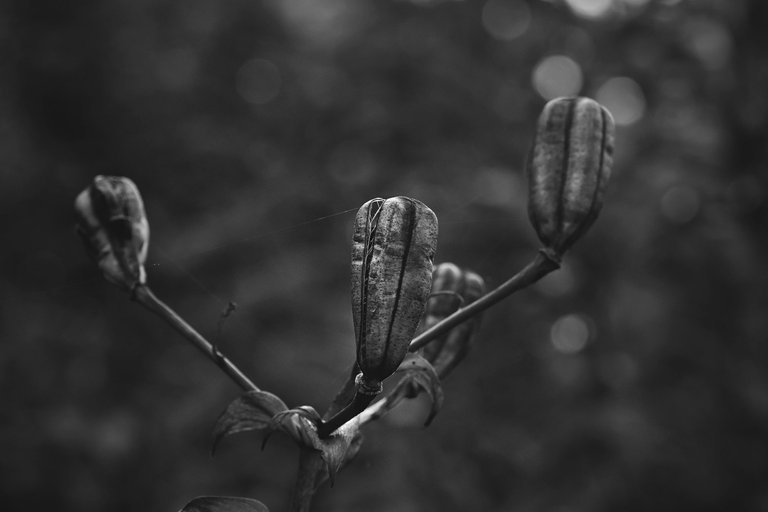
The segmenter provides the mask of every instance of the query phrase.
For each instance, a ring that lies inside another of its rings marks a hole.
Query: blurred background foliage
[[[564,269],[487,313],[476,348],[445,384],[446,406],[429,430],[421,428],[426,406],[417,400],[368,430],[358,459],[316,501],[315,511],[590,511],[768,510],[768,340],[765,199],[768,125],[767,4],[762,0],[378,0],[84,0],[77,2],[7,0],[0,7],[0,207],[4,228],[0,357],[0,495],[4,511],[173,511],[198,494],[231,494],[255,497],[284,511],[297,460],[296,447],[279,435],[260,453],[258,436],[245,434],[225,441],[214,459],[209,454],[211,426],[238,389],[173,332],[100,279],[73,233],[73,198],[98,173],[134,178],[144,195],[152,230],[148,279],[155,290],[241,365],[261,387],[281,395],[289,405],[327,406],[354,358],[347,271],[353,211],[370,197],[404,194],[421,199],[435,210],[442,224],[438,261],[455,261],[498,285],[533,257],[538,243],[527,223],[523,164],[537,114],[549,97],[577,94],[595,97],[612,111],[618,124],[616,164],[603,213],[591,232],[566,257]],[[219,329],[219,315],[230,300],[239,308]]]

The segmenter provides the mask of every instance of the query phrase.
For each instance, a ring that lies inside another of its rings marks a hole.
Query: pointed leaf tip
[[[300,445],[319,450],[320,449],[317,445],[318,439],[316,424],[320,419],[319,413],[313,408],[309,406],[302,406],[297,408],[285,410],[275,414],[271,420],[268,428],[272,431],[281,431],[287,434],[291,437]]]
[[[303,448],[319,451],[322,459],[325,464],[331,487],[335,482],[335,475],[347,460],[352,459],[359,448],[359,422],[355,420],[349,422],[338,429],[329,437],[321,439],[318,434],[316,426],[321,417],[315,409],[309,406],[302,406],[281,412],[274,416],[270,427],[272,431],[281,431],[287,434]]]
[[[213,436],[212,453],[214,453],[219,443],[223,438],[236,433],[257,430],[264,430],[271,427],[272,419],[275,415],[288,409],[286,405],[280,398],[273,394],[265,391],[249,391],[233,401],[219,417],[214,428]]]
[[[325,463],[328,474],[330,486],[333,487],[335,483],[335,476],[344,464],[355,456],[360,447],[359,426],[358,421],[352,421],[341,427],[331,436],[328,438],[320,440],[321,444],[322,459]]]

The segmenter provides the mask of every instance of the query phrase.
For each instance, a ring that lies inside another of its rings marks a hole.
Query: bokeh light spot
[[[688,21],[683,28],[684,45],[709,69],[718,69],[726,65],[730,57],[732,44],[729,33],[721,23],[710,19],[701,18]]]
[[[530,10],[526,3],[519,0],[488,0],[485,4],[482,10],[482,23],[487,32],[497,39],[506,41],[514,39],[524,34],[527,30],[530,24],[531,16]]]
[[[587,18],[598,18],[606,15],[612,7],[613,0],[566,0],[566,2],[573,12],[578,15]]]
[[[662,197],[660,206],[662,214],[670,221],[677,224],[684,224],[692,220],[698,214],[700,207],[700,200],[699,193],[691,187],[686,185],[676,185],[668,189]]]
[[[578,94],[582,87],[583,80],[581,68],[574,60],[566,56],[560,55],[553,55],[543,59],[538,63],[534,69],[532,77],[532,83],[537,92],[544,98],[548,100],[563,96],[572,96]]]
[[[596,100],[607,108],[612,114],[617,125],[629,125],[634,123],[640,119],[644,114],[646,109],[646,104],[645,97],[641,88],[637,82],[630,78],[626,77],[615,77],[606,81],[598,90],[596,94]]]
[[[270,61],[265,59],[253,59],[244,63],[237,72],[236,79],[236,88],[241,97],[250,103],[259,105],[267,103],[276,97],[280,90],[282,84],[282,80],[280,72],[276,65]]]
[[[585,348],[590,336],[590,329],[587,320],[579,315],[571,314],[561,317],[555,321],[550,330],[550,337],[553,347],[558,351],[565,354],[576,354]]]
[[[372,6],[367,2],[361,2],[357,0],[280,0],[273,3],[282,17],[286,27],[315,49],[332,48],[351,38],[366,26],[372,15]]]

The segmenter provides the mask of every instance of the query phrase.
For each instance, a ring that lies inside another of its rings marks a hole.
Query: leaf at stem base
[[[273,394],[265,391],[251,391],[242,395],[233,401],[219,417],[214,428],[213,436],[212,453],[214,453],[219,443],[223,438],[236,433],[257,430],[265,430],[271,428],[274,416],[288,409],[286,405],[280,398]]]
[[[303,447],[319,451],[326,467],[331,486],[333,486],[336,474],[345,462],[354,456],[359,447],[359,439],[358,432],[360,423],[356,420],[352,420],[335,431],[331,436],[322,439],[318,436],[316,424],[320,421],[320,415],[312,407],[304,406],[284,411],[276,415],[273,419],[271,429],[284,432],[290,436]]]
[[[397,385],[368,420],[368,421],[379,418],[393,409],[404,399],[411,399],[421,392],[425,392],[431,400],[430,412],[425,422],[425,426],[429,425],[442,407],[444,396],[439,376],[433,366],[423,357],[416,353],[409,353],[398,369],[396,375],[403,375]]]

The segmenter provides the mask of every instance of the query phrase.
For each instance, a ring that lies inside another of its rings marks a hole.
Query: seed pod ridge
[[[358,363],[365,379],[370,382],[380,382],[395,371],[404,357],[425,307],[431,283],[432,264],[437,242],[437,220],[432,210],[417,200],[405,197],[385,199],[377,198],[366,202],[360,209],[356,217],[352,248],[352,308],[356,335]]]
[[[596,218],[602,206],[605,187],[609,179],[613,160],[614,123],[609,111],[592,99],[582,97],[554,99],[545,105],[538,122],[536,133],[527,164],[529,181],[529,218],[541,241],[558,255],[563,253],[588,230]]]
[[[481,276],[468,269],[461,269],[453,263],[441,263],[435,267],[430,300],[425,314],[424,328],[428,329],[462,307],[465,307],[481,297],[485,294],[485,283]],[[434,367],[440,378],[447,376],[463,359],[470,349],[474,336],[480,325],[481,315],[477,315],[458,325],[443,335],[433,340],[422,349],[421,353]],[[447,303],[448,299],[453,299],[451,303]]]

